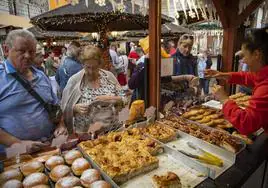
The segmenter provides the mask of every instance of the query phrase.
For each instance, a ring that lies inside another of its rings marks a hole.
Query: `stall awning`
[[[32,27],[32,24],[31,24],[29,19],[19,16],[12,15],[5,13],[0,13],[0,25],[5,26],[11,26],[23,28],[27,28]]]

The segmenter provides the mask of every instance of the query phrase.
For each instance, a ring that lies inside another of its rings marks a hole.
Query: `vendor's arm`
[[[180,75],[178,76],[169,76],[161,77],[161,82],[163,83],[167,83],[172,81],[175,82],[188,81],[191,86],[197,86],[199,82],[199,78],[195,76],[191,75]]]
[[[231,84],[236,84],[243,85],[249,87],[254,87],[255,84],[256,74],[249,72],[233,72],[229,73],[230,75],[230,77],[228,81]]]
[[[8,147],[15,143],[19,143],[20,141],[19,139],[13,136],[6,132],[2,129],[0,129],[0,144],[3,145],[8,146]]]
[[[255,91],[254,94],[249,101],[249,105],[246,109],[242,109],[233,101],[232,100],[228,100],[223,106],[223,110],[225,118],[230,121],[233,125],[235,127],[239,130],[240,133],[245,134],[253,133],[262,127],[267,131],[268,125],[268,120],[267,116],[268,112],[268,96],[267,92],[268,90],[268,86],[262,86]]]

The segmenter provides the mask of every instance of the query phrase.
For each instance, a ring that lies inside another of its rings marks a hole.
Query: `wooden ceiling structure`
[[[223,61],[222,71],[227,72],[232,71],[232,67],[233,59],[235,53],[241,46],[242,37],[244,36],[243,32],[240,32],[239,27],[247,17],[251,15],[265,0],[252,0],[250,4],[239,14],[239,0],[212,0],[219,16],[224,30],[223,53],[222,51]],[[161,26],[161,0],[149,0],[149,45],[150,47],[149,52],[150,62],[148,68],[148,84],[149,88],[148,105],[156,107],[157,111],[158,111],[160,104],[160,63],[161,59],[160,54],[160,48]],[[229,88],[226,89],[229,90]]]

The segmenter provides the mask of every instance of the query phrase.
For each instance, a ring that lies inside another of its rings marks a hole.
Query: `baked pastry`
[[[30,188],[51,188],[49,187],[51,186],[42,184],[40,185],[38,185]]]
[[[68,177],[64,177],[58,180],[55,186],[55,188],[73,188],[77,186],[80,186],[81,185],[80,180],[80,179],[74,176],[66,176]]]
[[[245,135],[239,134],[239,133],[235,131],[231,134],[234,136],[239,138],[245,142],[247,144],[253,144],[253,141]]]
[[[101,180],[97,181],[96,181],[90,185],[90,188],[111,188],[111,185],[105,181]]]
[[[153,183],[155,184],[157,188],[181,188],[182,186],[181,181],[180,183],[180,179],[175,173],[171,172],[167,172],[167,175],[157,176],[159,175],[154,175],[152,179],[153,179]]]
[[[82,155],[80,151],[76,150],[72,150],[68,152],[64,155],[64,158],[67,164],[71,165],[75,159],[83,157],[82,156]]]
[[[63,165],[64,163],[64,161],[63,157],[59,156],[52,156],[46,161],[45,165],[48,170],[52,170],[55,166],[59,165]]]
[[[41,162],[35,161],[31,161],[33,162],[29,162],[21,166],[20,169],[24,176],[27,176],[32,173],[39,172],[43,172],[44,168],[44,166]]]
[[[84,187],[88,188],[91,186],[89,185],[96,181],[101,180],[101,176],[99,171],[95,169],[89,169],[85,171],[84,171],[81,176],[81,178],[80,176],[81,182]]]
[[[190,110],[189,112],[185,112],[182,116],[184,118],[188,119],[189,117],[197,115],[199,110]]]
[[[215,125],[215,121],[213,120],[208,121],[210,122],[204,123],[203,122],[204,125],[209,126],[211,127]]]
[[[52,181],[57,182],[59,179],[70,175],[71,171],[70,167],[69,167],[65,165],[59,165],[55,167],[54,167],[52,171],[50,172],[49,177],[50,177]]]
[[[80,176],[83,172],[84,171],[90,168],[91,168],[91,166],[88,161],[84,158],[78,158],[74,160],[72,164],[72,167],[71,167],[74,174],[78,176]]]
[[[0,174],[0,184],[2,184],[9,180],[14,179],[18,179],[16,180],[22,181],[23,177],[22,173],[18,170],[20,169],[13,169],[6,171]]]
[[[225,121],[225,119],[217,119],[213,120],[215,124],[223,124]]]
[[[212,120],[211,119],[209,116],[207,116],[202,119],[197,121],[197,122],[202,123],[207,123]]]
[[[204,115],[199,115],[195,116],[191,116],[189,119],[194,121],[203,119]]]
[[[4,188],[23,188],[23,186],[21,182],[22,181],[20,181],[16,179],[11,179],[13,180],[9,180],[2,185],[1,187]]]
[[[48,184],[48,178],[45,174],[38,172],[37,173],[33,173],[26,177],[23,181],[23,187],[26,188],[31,188],[38,185],[44,185]]]

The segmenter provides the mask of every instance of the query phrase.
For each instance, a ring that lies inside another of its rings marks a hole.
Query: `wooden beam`
[[[160,103],[160,63],[161,59],[160,54],[160,48],[161,26],[161,0],[149,0],[149,58],[148,75],[149,83],[148,87],[149,91],[149,106],[152,106],[156,107],[156,111],[158,112],[159,111]]]
[[[221,0],[212,0],[213,3],[217,11],[218,16],[219,15],[223,28],[227,28],[228,26],[228,10],[225,6],[225,1]]]
[[[242,24],[244,20],[254,12],[264,1],[265,0],[253,0],[244,10],[238,17],[239,18],[234,20],[236,20],[235,25],[237,25],[237,27],[241,25],[239,24]],[[214,0],[216,1],[218,0]]]

